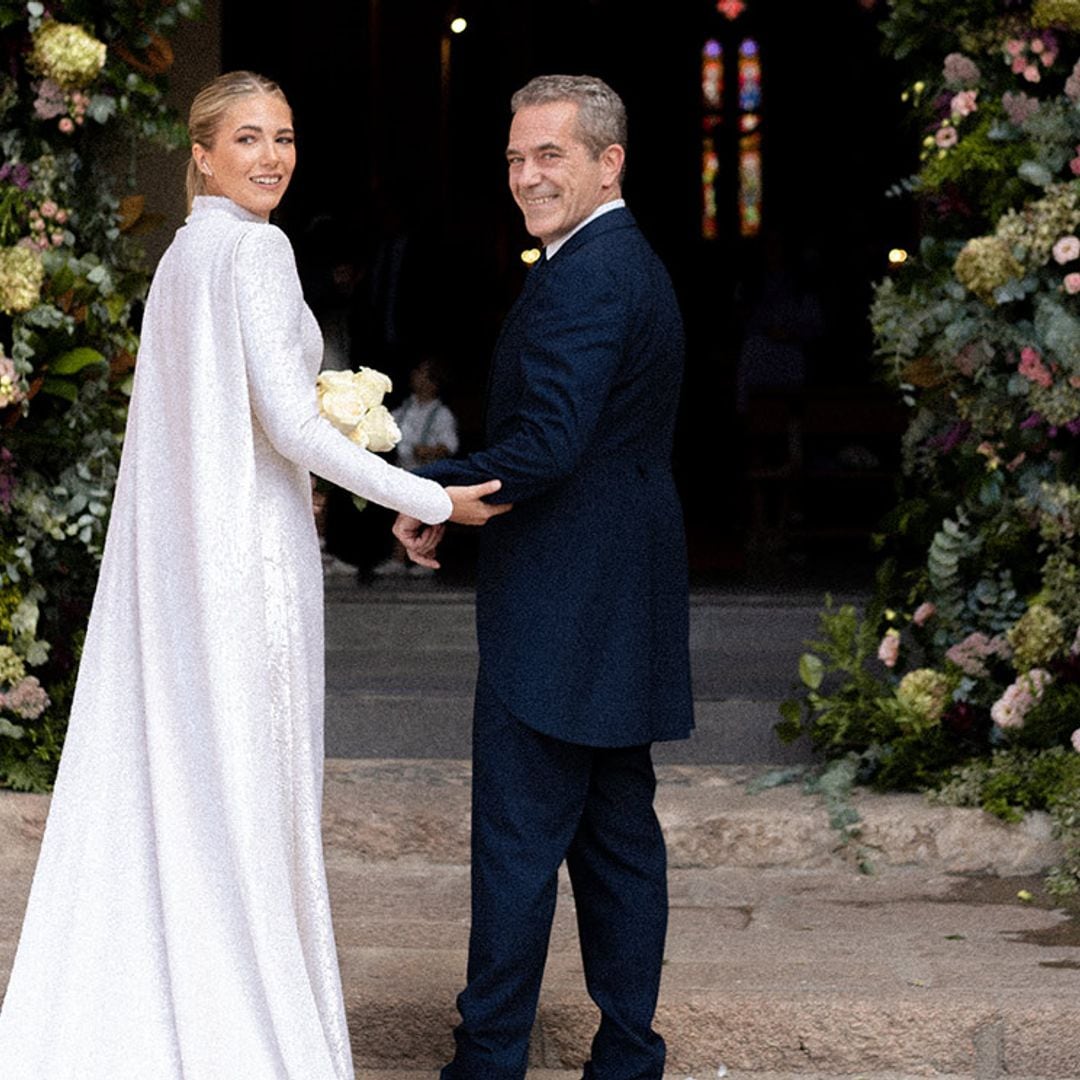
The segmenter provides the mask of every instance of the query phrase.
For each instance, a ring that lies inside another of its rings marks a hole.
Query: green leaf
[[[806,770],[806,766],[799,765],[783,769],[774,770],[754,779],[747,784],[748,793],[754,794],[796,782],[804,777]]]
[[[70,402],[75,402],[78,397],[78,387],[67,379],[55,378],[45,378],[42,383],[41,392],[48,395],[61,398]]]
[[[56,375],[72,375],[91,365],[105,363],[105,357],[97,350],[87,347],[81,347],[62,354],[49,364],[49,370]]]
[[[817,656],[811,653],[803,653],[799,661],[799,676],[803,683],[812,690],[819,689],[823,681],[825,670],[822,660]]]
[[[774,727],[778,737],[785,743],[795,741],[802,733],[802,725],[801,721],[802,709],[800,702],[794,699],[790,699],[782,702],[779,706],[779,711],[782,718]]]
[[[1052,183],[1053,177],[1049,170],[1043,165],[1033,160],[1028,160],[1021,163],[1017,171],[1020,177],[1033,185],[1045,188]]]
[[[0,736],[7,737],[13,739],[21,739],[25,734],[25,729],[8,721],[0,716]]]

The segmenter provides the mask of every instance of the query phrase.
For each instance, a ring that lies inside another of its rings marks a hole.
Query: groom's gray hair
[[[602,80],[593,76],[545,75],[534,78],[511,97],[511,109],[514,114],[522,107],[569,101],[578,105],[577,126],[581,139],[595,161],[609,145],[617,144],[627,149],[627,123],[625,106],[617,93]]]

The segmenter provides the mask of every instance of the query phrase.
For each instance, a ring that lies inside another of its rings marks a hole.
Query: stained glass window
[[[708,239],[715,239],[717,232],[717,204],[715,187],[719,164],[714,133],[723,124],[725,70],[723,47],[717,39],[709,39],[703,47],[701,67],[702,81],[702,143],[701,166],[702,202],[702,236]]]
[[[761,229],[762,192],[761,135],[757,131],[741,136],[739,142],[739,206],[740,234],[745,237],[756,236]]]
[[[761,105],[761,68],[757,41],[748,37],[742,41],[739,50],[738,72],[739,88],[739,108],[744,112],[758,110]]]
[[[716,179],[719,167],[719,158],[717,154],[713,137],[706,134],[703,138],[702,149],[702,190],[703,194],[702,217],[702,235],[705,239],[714,240],[717,235],[717,216]]]
[[[704,42],[701,57],[701,107],[702,129],[701,168],[701,232],[704,239],[717,240],[725,221],[732,221],[737,208],[740,236],[753,237],[760,233],[762,218],[762,67],[758,39],[727,28],[721,22],[714,36]],[[719,0],[715,9],[732,23],[747,12],[749,5],[741,0]],[[717,197],[718,189],[737,198],[737,207],[726,208]],[[725,65],[726,55],[732,56],[733,63]],[[730,53],[725,53],[725,45],[730,45]]]
[[[702,55],[702,103],[706,112],[722,112],[723,106],[724,72],[723,49],[719,41],[710,38],[705,44]]]
[[[756,236],[761,229],[761,133],[759,129],[762,120],[757,111],[761,108],[761,59],[756,40],[744,37],[739,48],[739,232],[744,236]]]

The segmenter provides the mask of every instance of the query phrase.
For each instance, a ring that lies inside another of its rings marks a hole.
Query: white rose
[[[389,411],[381,404],[368,411],[362,422],[361,427],[368,437],[367,447],[370,451],[383,453],[391,450],[401,440],[401,432]]]
[[[376,370],[362,367],[352,377],[359,393],[366,407],[370,409],[381,406],[384,396],[392,390],[392,382],[388,376]]]
[[[359,391],[351,372],[325,371],[318,376],[316,383],[321,413],[336,427],[348,434],[363,418],[367,405]]]

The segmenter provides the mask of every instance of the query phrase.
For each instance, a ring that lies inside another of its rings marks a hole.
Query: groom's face
[[[528,232],[545,244],[566,235],[603,203],[619,197],[619,181],[623,152],[620,146],[609,147],[596,158],[580,139],[577,122],[578,106],[569,100],[538,105],[523,106],[514,115],[506,154],[511,192],[524,217]]]

